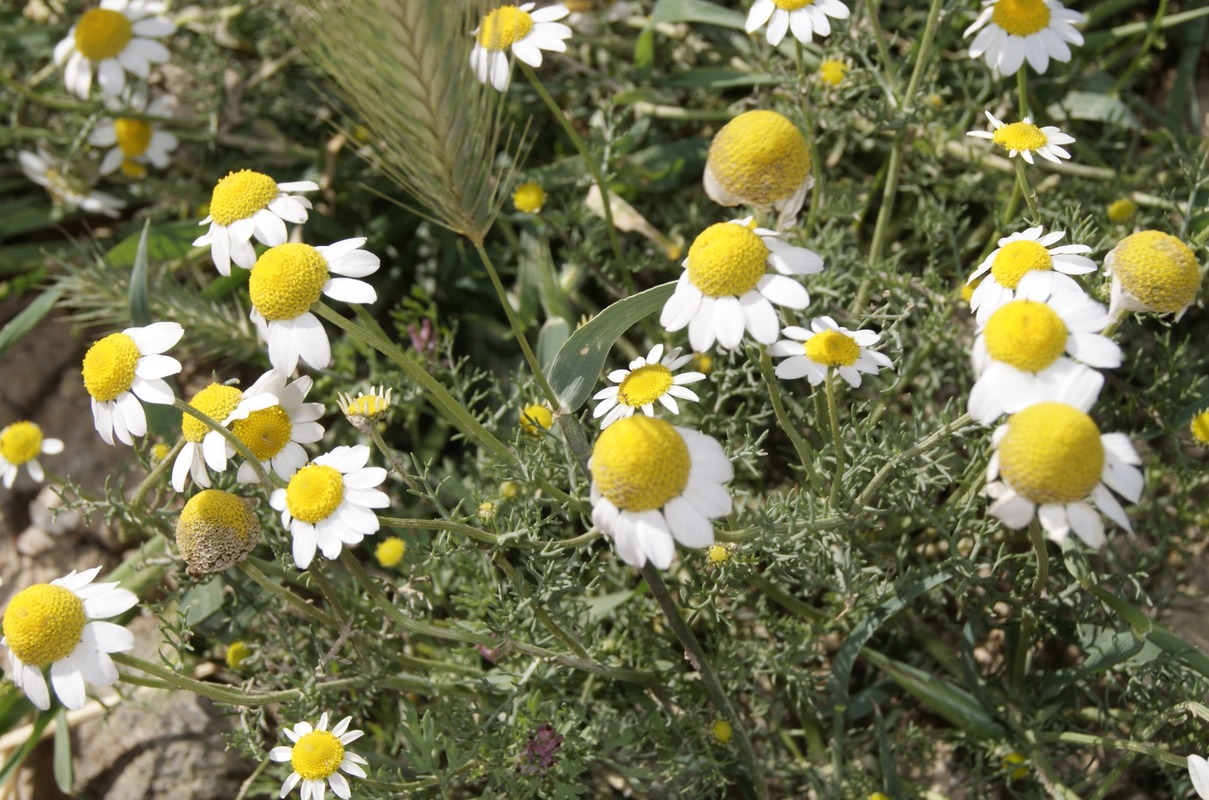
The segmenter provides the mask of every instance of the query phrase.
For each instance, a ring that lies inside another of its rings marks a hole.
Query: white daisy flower
[[[1043,273],[1032,272],[1021,279],[1014,299],[993,312],[979,331],[974,343],[972,358],[977,379],[969,398],[969,413],[982,424],[988,424],[1010,409],[1018,410],[1014,403],[1031,392],[1022,383],[1053,380],[1073,367],[1072,358],[1094,368],[1116,368],[1122,361],[1121,347],[1099,333],[1112,320],[1106,308],[1079,291],[1059,288],[1056,292]]]
[[[1111,276],[1110,312],[1114,317],[1121,312],[1175,313],[1177,322],[1197,298],[1201,281],[1201,275],[1196,256],[1190,248],[1177,238],[1161,231],[1149,230],[1138,232],[1126,237],[1106,255],[1104,263],[1105,273]]]
[[[132,437],[144,436],[147,430],[145,414],[140,401],[171,406],[175,399],[172,389],[162,378],[181,372],[181,363],[174,358],[162,354],[177,343],[183,335],[183,327],[176,322],[159,322],[140,328],[127,328],[123,332],[112,334],[94,343],[84,356],[82,374],[86,389],[90,395],[95,427],[102,439],[112,446],[114,437],[126,445],[133,444]]]
[[[379,257],[359,249],[367,242],[364,236],[340,241],[328,246],[315,247],[299,243],[287,243],[270,248],[256,261],[249,280],[249,293],[252,305],[250,317],[268,346],[270,361],[274,368],[288,374],[293,372],[300,359],[315,369],[326,368],[330,361],[330,343],[322,324],[308,309],[323,295],[349,303],[372,303],[377,299],[376,291],[368,283],[356,279],[372,274],[380,265]]]
[[[350,785],[340,771],[364,779],[368,776],[363,768],[368,762],[359,755],[346,750],[345,746],[363,736],[362,730],[348,730],[352,717],[346,717],[328,731],[328,713],[324,711],[315,727],[303,720],[291,728],[282,729],[293,746],[277,746],[270,751],[269,758],[276,762],[290,762],[294,772],[283,783],[279,797],[284,798],[301,782],[301,800],[323,800],[326,786],[330,786],[333,793],[342,800],[350,799]]]
[[[91,213],[98,213],[116,219],[127,203],[112,195],[94,190],[79,178],[65,170],[63,160],[53,157],[39,146],[36,152],[18,151],[18,160],[24,174],[35,183],[45,188],[57,204],[70,210],[78,208]]]
[[[619,385],[600,390],[592,399],[601,401],[594,410],[593,419],[603,417],[601,424],[602,430],[617,420],[633,415],[638,408],[647,416],[654,416],[654,404],[656,400],[674,415],[679,411],[675,398],[699,403],[699,397],[683,385],[706,379],[702,372],[689,372],[673,376],[673,372],[693,360],[693,353],[681,357],[679,348],[674,348],[664,357],[662,344],[656,344],[646,358],[639,357],[631,362],[628,369],[621,369],[610,372],[607,379]]]
[[[967,136],[990,140],[999,147],[1008,151],[1009,159],[1018,155],[1030,164],[1034,164],[1034,153],[1053,163],[1061,163],[1061,159],[1070,159],[1070,153],[1060,145],[1073,143],[1075,139],[1054,126],[1040,127],[1032,123],[1031,117],[1025,117],[1022,122],[1006,124],[986,110],[985,114],[993,127],[992,131],[968,131]]]
[[[1191,781],[1198,796],[1202,800],[1209,800],[1209,762],[1204,758],[1198,755],[1188,755],[1187,764]]]
[[[589,462],[593,525],[612,537],[619,557],[626,563],[641,568],[648,560],[657,568],[666,569],[674,558],[674,540],[687,547],[704,548],[715,543],[711,519],[730,514],[733,502],[724,484],[733,478],[733,467],[719,443],[707,435],[651,417],[630,415],[609,426],[597,439]]]
[[[359,392],[355,397],[343,392],[338,394],[338,406],[341,412],[354,427],[363,432],[368,432],[368,426],[383,417],[390,410],[392,399],[393,389],[384,386],[371,386],[367,392]]]
[[[787,326],[782,333],[789,338],[778,341],[768,347],[769,356],[788,357],[777,365],[775,373],[780,378],[790,380],[805,376],[813,387],[825,381],[828,370],[835,369],[854,389],[862,383],[861,373],[877,374],[881,368],[891,367],[892,363],[888,357],[870,348],[880,340],[880,334],[867,330],[852,331],[837,325],[833,318],[824,316],[812,319],[810,331],[797,326]]]
[[[61,453],[64,448],[63,441],[53,438],[45,438],[41,429],[37,424],[29,421],[19,421],[8,425],[0,431],[0,475],[6,488],[11,488],[16,480],[20,466],[25,465],[30,477],[37,482],[43,482],[45,475],[37,456],[44,454],[51,455]]]
[[[1106,544],[1104,525],[1097,510],[1128,532],[1133,530],[1113,490],[1131,502],[1138,502],[1143,486],[1140,459],[1126,435],[1119,433],[1102,434],[1088,413],[1103,384],[1103,375],[1092,370],[1074,371],[1057,381],[1032,385],[1033,395],[1012,404],[1020,407],[993,433],[992,444],[995,449],[988,466],[986,493],[994,499],[989,511],[1011,529],[1023,528],[1036,516],[1049,538],[1059,542],[1073,532],[1090,547],[1099,548]]]
[[[740,344],[745,330],[759,343],[770,344],[776,340],[781,323],[773,304],[797,310],[803,309],[809,304],[809,295],[803,286],[788,276],[815,274],[823,269],[823,260],[813,251],[780,242],[775,231],[756,227],[749,218],[711,225],[695,239],[683,264],[685,270],[661,314],[660,323],[669,333],[688,327],[690,342],[696,352],[705,352],[717,341],[722,348],[733,349]],[[765,274],[769,265],[779,274]]]
[[[1087,245],[1073,244],[1050,247],[1066,235],[1064,231],[1052,231],[1046,235],[1040,225],[999,239],[997,250],[992,251],[968,278],[967,283],[972,284],[982,278],[974,289],[969,302],[979,324],[983,325],[994,311],[1014,298],[1018,283],[1028,272],[1039,272],[1053,292],[1067,288],[1082,291],[1079,286],[1070,276],[1090,273],[1096,270],[1096,263],[1080,254],[1092,252]]]
[[[309,457],[301,445],[318,442],[324,434],[324,427],[316,421],[324,414],[324,404],[315,402],[303,402],[313,385],[311,377],[303,376],[286,385],[289,377],[284,373],[272,369],[255,382],[244,394],[244,400],[231,415],[229,423],[234,434],[257,458],[266,473],[271,472],[288,481],[307,461]],[[237,478],[240,483],[259,483],[259,475],[252,464],[246,462],[240,465]],[[272,398],[268,404],[257,398]]]
[[[507,91],[510,82],[511,66],[507,53],[509,49],[523,62],[534,68],[540,67],[543,59],[541,51],[564,52],[566,48],[565,40],[572,36],[572,30],[564,24],[556,22],[571,13],[565,6],[557,4],[533,11],[535,4],[531,2],[520,5],[504,5],[490,11],[472,33],[477,37],[470,55],[470,64],[481,84],[489,82],[500,92]]]
[[[1058,0],[984,0],[982,13],[962,34],[966,37],[978,32],[969,49],[970,56],[976,59],[985,55],[985,61],[996,75],[1011,75],[1016,73],[1026,60],[1040,74],[1046,73],[1050,60],[1069,63],[1072,54],[1067,44],[1083,45],[1083,36],[1073,25],[1084,23],[1084,14],[1065,8]]]
[[[189,474],[198,486],[207,488],[212,484],[206,466],[218,473],[225,471],[229,459],[236,453],[233,445],[220,433],[186,413],[182,420],[182,434],[186,441],[173,465],[172,484],[176,491],[183,493]],[[189,404],[225,427],[230,426],[240,410],[245,417],[255,409],[264,409],[278,402],[272,394],[262,393],[249,396],[234,386],[212,383],[199,391],[189,400]]]
[[[328,560],[338,557],[343,545],[358,545],[363,538],[379,529],[378,517],[371,509],[388,507],[389,499],[385,493],[376,489],[386,478],[386,469],[365,466],[371,452],[367,445],[337,447],[296,472],[285,489],[275,489],[270,498],[271,507],[281,512],[282,523],[293,537],[292,557],[300,570],[308,568],[318,548]]]
[[[157,123],[141,119],[117,116],[100,119],[87,140],[92,146],[111,148],[102,159],[100,169],[101,175],[109,175],[120,168],[125,176],[142,179],[146,173],[146,164],[162,169],[168,166],[170,152],[178,147],[177,137],[171,133],[156,128]],[[159,97],[148,105],[144,98],[135,98],[130,104],[131,110],[159,117],[171,117],[171,105],[168,97]]]
[[[34,705],[43,710],[50,709],[50,697],[43,669],[50,666],[50,684],[60,702],[68,709],[81,709],[86,701],[86,682],[95,686],[110,686],[118,680],[118,672],[108,653],[128,651],[133,646],[134,636],[122,626],[101,620],[124,613],[139,601],[134,594],[115,583],[90,584],[102,568],[96,567],[80,573],[74,570],[63,578],[27,587],[12,597],[3,615],[3,637],[0,642],[8,651],[13,683],[24,691]]]
[[[154,40],[173,34],[176,26],[162,15],[166,4],[152,0],[102,0],[100,7],[87,10],[54,49],[54,63],[64,67],[65,82],[69,91],[83,99],[89,98],[94,70],[103,96],[119,97],[125,87],[127,71],[143,81],[149,77],[150,65],[168,62],[169,52],[163,44]]]
[[[832,32],[828,17],[846,20],[850,15],[850,10],[838,0],[757,0],[752,6],[746,21],[746,32],[751,33],[768,24],[766,36],[769,45],[778,46],[788,31],[792,30],[795,39],[803,44],[810,44],[814,33],[824,38]]]
[[[252,237],[271,248],[287,242],[286,222],[301,224],[306,222],[311,204],[309,199],[288,193],[318,190],[318,185],[314,181],[275,182],[269,175],[245,169],[227,175],[216,183],[209,206],[209,215],[198,224],[209,225],[208,231],[193,242],[193,246],[209,246],[216,267],[223,276],[229,275],[231,262],[248,270],[257,262]]]
[[[812,155],[804,137],[795,124],[779,113],[767,110],[752,110],[739,115],[722,127],[711,141],[703,178],[704,190],[713,201],[724,206],[749,205],[759,209],[776,210],[779,214],[779,226],[784,227],[795,218],[814,182],[812,171]]]

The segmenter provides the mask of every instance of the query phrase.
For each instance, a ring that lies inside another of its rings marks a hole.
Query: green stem
[[[118,664],[153,676],[178,689],[184,689],[218,702],[240,706],[258,706],[293,701],[303,697],[303,690],[295,689],[270,692],[248,692],[230,687],[200,681],[187,677],[167,668],[125,653],[111,653],[111,659]],[[340,681],[333,681],[325,686],[331,687],[336,685],[349,686],[355,685],[361,681],[349,679]],[[139,679],[135,676],[135,683]]]
[[[1037,733],[1036,738],[1039,743],[1054,742],[1067,743],[1123,750],[1148,755],[1164,763],[1184,769],[1188,768],[1186,757],[1177,755],[1163,748],[1138,741],[1119,739],[1072,732],[1061,732],[1059,733]]]
[[[238,569],[259,586],[263,589],[309,617],[326,626],[336,629],[340,627],[338,621],[330,615],[310,603],[285,587],[275,582],[253,564],[246,560],[238,564]]]
[[[914,98],[919,89],[925,67],[929,62],[931,49],[933,45],[938,27],[939,17],[943,4],[943,0],[931,0],[923,34],[916,55],[912,74],[909,80],[904,100],[905,105],[909,109],[914,108]]]
[[[826,392],[832,440],[835,451],[835,461],[833,478],[827,504],[828,509],[834,506],[842,480],[845,463],[845,452],[839,426],[838,413],[837,393],[835,387],[836,368],[829,367],[825,379]]]
[[[893,62],[890,56],[885,34],[880,24],[876,7],[873,2],[867,0],[866,5],[867,17],[873,36],[878,53],[880,64],[883,72],[887,97],[892,107],[897,108],[901,105],[894,92],[895,79],[893,74],[890,70],[890,66]]]
[[[817,494],[819,490],[816,473],[812,466],[812,460],[808,445],[798,432],[796,426],[790,418],[784,406],[772,363],[765,346],[760,346],[758,358],[753,350],[749,350],[749,355],[759,368],[765,381],[775,416],[779,424],[789,437],[811,486],[812,491]]]
[[[895,468],[904,462],[926,452],[960,428],[971,423],[973,418],[967,413],[963,414],[926,437],[910,448],[901,452],[890,458],[874,476],[855,502],[854,507],[861,510],[866,507],[869,501]]]
[[[720,712],[730,722],[739,746],[740,754],[749,771],[756,796],[762,800],[768,797],[765,779],[746,729],[699,642],[682,617],[664,582],[658,569],[648,562],[641,569],[642,575],[689,658],[701,677],[703,685]]]
[[[805,71],[802,43],[794,37],[795,55],[798,78],[798,87],[799,109],[802,119],[802,124],[808,151],[811,156],[811,168],[814,184],[810,196],[810,206],[806,222],[801,231],[803,237],[809,236],[815,227],[821,206],[823,187],[823,179],[822,162],[816,145],[815,124],[810,104],[810,83]]]
[[[1032,224],[1040,224],[1041,220],[1036,201],[1035,196],[1032,191],[1025,172],[1026,168],[1025,163],[1021,157],[1014,158],[1018,185],[1024,197],[1030,213],[1033,217]]]
[[[1021,121],[1025,118],[1029,116],[1029,109],[1027,85],[1027,63],[1021,65],[1017,72],[1017,81],[1018,99]]]
[[[493,534],[463,523],[444,520],[378,516],[379,522],[383,527],[395,529],[415,529],[448,531],[464,535],[472,540],[495,546],[508,547],[530,550],[545,550],[549,548],[572,549],[589,543],[600,537],[600,532],[594,531],[564,540],[530,541],[513,538],[515,534]]]
[[[868,263],[871,269],[879,267],[888,234],[889,224],[896,198],[903,148],[901,138],[897,136],[891,148],[886,171],[886,182],[883,188],[882,199],[877,218],[870,248]],[[858,291],[858,301],[853,307],[857,313],[865,301]],[[863,295],[868,293],[867,280],[862,283]]]
[[[146,496],[154,486],[158,483],[160,478],[170,470],[177,456],[185,444],[186,439],[180,438],[171,449],[154,467],[132,493],[129,503],[130,512],[136,512],[141,507]]]
[[[1011,682],[1017,691],[1023,691],[1025,687],[1024,681],[1027,673],[1029,657],[1032,647],[1032,640],[1036,623],[1035,614],[1031,609],[1026,607],[1022,612],[1021,626],[1012,671]],[[1029,600],[1035,601],[1041,598],[1048,580],[1048,552],[1044,535],[1038,522],[1035,518],[1029,522],[1029,539],[1037,558],[1036,572],[1031,589]]]
[[[226,439],[245,460],[252,465],[266,491],[272,491],[275,485],[271,477],[266,471],[262,463],[238,437],[223,425],[181,399],[175,399],[173,406],[182,412],[193,417]]]
[[[562,127],[585,162],[601,195],[604,217],[615,259],[620,261],[623,256],[620,239],[613,218],[611,206],[611,194],[607,186],[600,166],[589,151],[586,144],[563,111],[546,89],[534,70],[522,61],[517,62],[534,88]],[[631,280],[628,272],[624,272],[628,291],[632,291]]]

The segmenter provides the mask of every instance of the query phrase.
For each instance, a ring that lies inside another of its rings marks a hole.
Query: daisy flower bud
[[[1209,409],[1199,413],[1194,417],[1190,425],[1190,429],[1192,434],[1197,441],[1202,444],[1209,444]]]
[[[1196,257],[1190,248],[1174,236],[1156,230],[1147,230],[1127,236],[1104,258],[1105,273],[1111,275],[1110,313],[1115,314],[1120,311],[1131,311],[1176,314],[1177,321],[1195,300],[1199,291],[1201,276]]]
[[[523,408],[520,415],[519,425],[522,431],[536,438],[553,427],[553,413],[547,406],[539,404],[530,404]]]
[[[512,196],[514,206],[519,212],[530,214],[536,214],[540,212],[546,200],[546,195],[542,187],[535,182],[527,182],[517,187]]]
[[[703,179],[705,191],[711,199],[723,206],[746,204],[761,209],[776,209],[784,222],[796,216],[814,182],[811,172],[812,155],[801,132],[789,119],[773,111],[753,110],[739,115],[720,129],[711,142]]]

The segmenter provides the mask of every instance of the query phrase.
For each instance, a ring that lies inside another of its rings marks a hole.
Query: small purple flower
[[[419,326],[413,323],[406,325],[413,349],[419,353],[428,354],[435,353],[437,344],[431,321],[427,318],[422,320]]]
[[[561,734],[557,733],[549,723],[544,723],[530,733],[527,745],[518,765],[517,772],[528,775],[543,774],[557,763],[558,754],[561,749],[564,738]]]

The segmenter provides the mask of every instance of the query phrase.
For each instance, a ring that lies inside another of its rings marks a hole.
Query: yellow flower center
[[[766,271],[769,250],[760,237],[746,226],[729,223],[717,223],[704,230],[694,241],[689,250],[687,269],[690,281],[704,294],[711,297],[740,296],[754,289]]]
[[[740,115],[725,125],[714,137],[708,153],[708,166],[724,189],[753,206],[769,208],[779,201],[790,198],[798,191],[809,175],[812,163],[811,154],[804,138],[796,126],[785,117],[773,111],[755,110]]]
[[[361,394],[347,405],[346,415],[354,416],[375,417],[383,413],[389,409],[389,402],[382,396],[374,394]]]
[[[830,367],[851,366],[860,356],[860,347],[851,336],[832,330],[827,330],[813,336],[803,344],[806,356],[816,363]]]
[[[120,165],[120,169],[123,174],[133,179],[141,179],[145,177],[147,170],[142,164],[124,157]]]
[[[182,556],[189,566],[188,572],[195,577],[221,571],[241,562],[256,545],[259,537],[259,522],[254,512],[246,501],[234,494],[219,490],[210,489],[197,493],[187,502],[178,519],[176,530],[176,542]]]
[[[525,407],[521,413],[519,425],[523,431],[533,436],[540,436],[543,430],[549,430],[553,424],[553,415],[550,409],[542,405],[534,404]]]
[[[535,24],[532,17],[515,5],[507,5],[493,10],[484,18],[477,35],[478,44],[489,51],[502,51],[526,37]]]
[[[338,738],[329,731],[315,730],[300,737],[292,748],[291,765],[296,773],[306,780],[323,780],[335,773],[343,759],[345,750]]]
[[[216,383],[212,383],[195,394],[189,402],[194,408],[221,424],[236,407],[242,398],[242,391],[235,387]],[[206,424],[186,413],[182,420],[182,432],[187,441],[200,443],[211,430]]]
[[[1106,213],[1109,220],[1114,223],[1123,224],[1131,221],[1137,213],[1137,205],[1131,198],[1122,198],[1115,201],[1108,206]]]
[[[27,421],[20,421],[9,425],[0,432],[0,457],[10,465],[19,465],[29,461],[40,455],[43,439],[42,431],[37,424]]]
[[[648,364],[634,370],[623,379],[619,387],[619,402],[630,407],[640,407],[654,402],[664,395],[673,384],[673,376],[670,370],[660,364]]]
[[[1200,275],[1195,255],[1185,244],[1175,237],[1159,231],[1149,230],[1133,234],[1122,240],[1112,252],[1112,271],[1127,292],[1135,297],[1152,311],[1163,313],[1179,312],[1192,303],[1196,296],[1200,283]]]
[[[1052,269],[1052,259],[1047,249],[1035,241],[1019,240],[1003,246],[996,255],[992,263],[991,272],[998,284],[1004,288],[1015,290],[1022,277],[1029,272],[1036,270],[1044,271]]]
[[[787,11],[795,11],[813,4],[814,0],[773,0],[774,4],[778,8]]]
[[[984,333],[988,353],[994,360],[1006,363],[1024,372],[1037,373],[1054,363],[1066,349],[1068,331],[1061,317],[1046,303],[1023,300],[1017,300],[1004,305],[993,313],[987,322]]]
[[[843,81],[849,69],[848,65],[843,61],[835,59],[827,59],[820,64],[819,71],[820,79],[825,83],[833,87],[837,87]]]
[[[1050,21],[1050,10],[1042,0],[997,0],[992,13],[992,22],[1009,34],[1024,37],[1038,32],[1046,28]]]
[[[1209,444],[1209,411],[1204,411],[1195,416],[1191,424],[1191,431],[1194,437],[1202,444]]]
[[[640,415],[621,419],[603,431],[594,445],[591,468],[592,478],[602,495],[621,510],[639,512],[661,508],[670,500],[680,496],[688,482],[691,464],[687,445],[674,427],[665,421]]]
[[[13,653],[24,663],[39,667],[64,659],[72,653],[79,643],[87,620],[82,600],[73,592],[63,587],[50,584],[37,584],[24,589],[13,597],[5,612],[3,620],[3,632]]]
[[[545,203],[545,193],[542,187],[534,182],[528,182],[518,187],[513,194],[513,202],[516,209],[524,213],[537,213]]]
[[[125,15],[117,11],[100,8],[94,8],[84,13],[76,25],[74,37],[77,51],[92,62],[98,62],[118,56],[126,47],[133,35],[132,23]]]
[[[1030,123],[1017,122],[1005,125],[995,130],[993,134],[993,143],[1004,149],[1025,152],[1035,152],[1048,143],[1048,137],[1039,127]]]
[[[245,642],[236,640],[229,645],[226,652],[225,657],[226,664],[232,669],[239,669],[243,662],[247,658],[251,655],[251,649]]]
[[[237,172],[232,172],[217,182],[212,194],[209,211],[213,221],[223,226],[228,226],[238,220],[251,217],[257,212],[267,207],[280,193],[275,181],[268,175],[245,169]]]
[[[292,423],[286,411],[278,404],[264,409],[253,411],[244,419],[235,420],[231,426],[233,434],[261,461],[266,461],[276,456],[291,439],[292,431]]]
[[[101,403],[111,401],[130,389],[133,383],[138,362],[142,355],[132,337],[122,333],[116,333],[105,337],[92,345],[84,357],[82,375],[88,394]]]
[[[341,473],[331,466],[312,464],[301,468],[290,481],[286,491],[287,506],[292,516],[304,522],[313,524],[326,518],[333,513],[343,500],[343,481]]]
[[[406,553],[406,546],[402,539],[395,537],[388,537],[380,542],[375,549],[375,558],[382,568],[393,568],[401,563]]]
[[[267,321],[293,319],[305,313],[320,297],[329,276],[327,261],[313,246],[299,243],[288,243],[268,249],[255,263],[249,282],[249,296],[254,307]]]
[[[711,563],[718,564],[726,562],[730,557],[730,551],[725,545],[715,544],[708,547],[708,557]]]
[[[998,448],[1002,478],[1021,496],[1036,504],[1076,502],[1086,497],[1100,481],[1104,462],[1104,451],[1098,428],[1088,415],[1071,406],[1054,402],[1043,402],[1026,408],[1008,418],[1008,430]]]
[[[153,133],[151,124],[141,120],[126,118],[118,118],[113,121],[117,144],[123,154],[129,158],[143,155],[149,146]]]
[[[721,744],[725,745],[730,741],[733,735],[733,727],[727,720],[716,720],[711,727],[711,732],[717,741]]]

